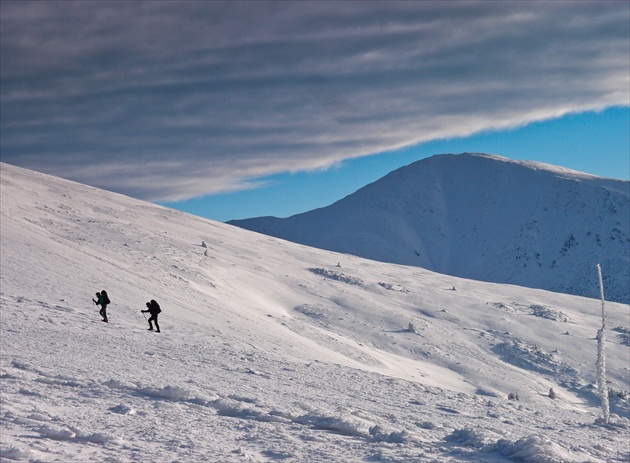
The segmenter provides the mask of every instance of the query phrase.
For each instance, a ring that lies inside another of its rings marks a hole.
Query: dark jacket
[[[155,300],[151,300],[151,301],[146,303],[148,310],[141,311],[144,312],[148,312],[153,316],[157,316],[161,311],[161,309],[159,305]]]
[[[102,290],[101,292],[96,292],[97,300],[92,299],[96,304],[101,306],[102,307],[108,305],[110,302],[106,291]]]

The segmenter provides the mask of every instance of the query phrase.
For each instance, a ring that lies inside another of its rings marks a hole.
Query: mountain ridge
[[[498,156],[476,153],[438,155],[418,161],[394,171],[329,206],[285,218],[263,217],[227,222],[233,225],[302,244],[386,262],[417,266],[450,275],[500,283],[514,284],[597,298],[591,267],[598,263],[602,264],[608,297],[614,301],[630,303],[630,258],[629,201],[630,182],[604,178],[538,162],[514,161]]]

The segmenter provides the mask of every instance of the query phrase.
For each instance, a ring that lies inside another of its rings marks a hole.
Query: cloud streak
[[[2,160],[149,200],[175,200],[251,187],[259,177],[279,172],[324,168],[340,161],[437,138],[466,135],[485,129],[508,127],[573,112],[629,104],[630,5],[623,2],[65,2],[1,2],[1,48]]]

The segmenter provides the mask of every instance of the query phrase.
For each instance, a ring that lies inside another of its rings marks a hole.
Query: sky
[[[541,161],[604,176],[629,178],[628,108],[630,104],[630,3],[624,1],[532,2],[261,2],[64,2],[0,2],[0,160],[219,220],[269,215],[285,216],[327,205],[400,166],[438,153],[483,151],[511,158]]]

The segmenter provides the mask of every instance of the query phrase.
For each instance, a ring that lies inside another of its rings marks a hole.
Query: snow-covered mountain
[[[0,461],[127,462],[464,462],[514,463],[625,462],[630,458],[628,407],[629,322],[627,305],[607,302],[606,349],[612,418],[609,426],[597,422],[602,414],[595,388],[596,331],[601,325],[599,300],[514,286],[470,281],[411,266],[388,264],[296,244],[0,163],[0,400]],[[164,309],[159,318],[162,333],[148,332],[142,308],[154,297]],[[101,288],[109,292],[109,324],[102,322],[91,300]]]
[[[435,155],[399,169],[329,206],[284,219],[265,217],[228,222],[243,228],[319,248],[346,253],[386,262],[417,266],[451,275],[485,281],[513,284],[597,298],[597,285],[592,269],[596,263],[602,264],[609,299],[630,304],[630,182],[603,178],[540,163],[512,161],[501,157],[481,154]]]

